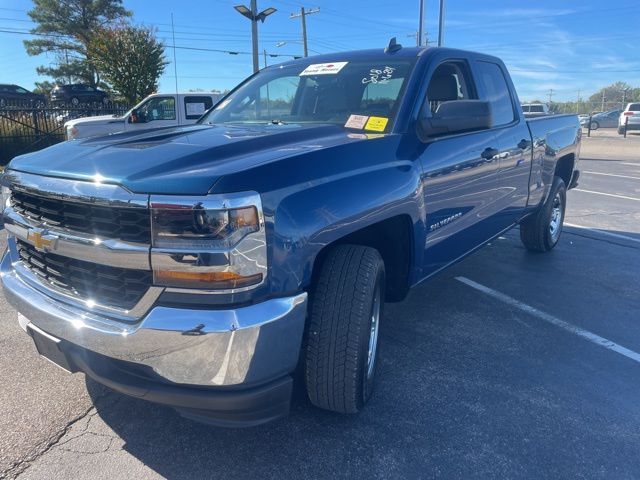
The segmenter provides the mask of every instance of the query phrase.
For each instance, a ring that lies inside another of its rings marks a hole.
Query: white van
[[[168,94],[153,94],[147,97],[123,116],[114,116],[110,115],[80,118],[68,121],[64,124],[67,140],[91,137],[126,131],[134,131],[167,126],[182,125],[195,123],[205,111],[212,107],[223,95],[218,93],[172,93]]]

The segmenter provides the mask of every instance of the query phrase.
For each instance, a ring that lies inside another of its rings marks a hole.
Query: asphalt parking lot
[[[27,479],[74,478],[108,479],[185,478],[598,478],[640,478],[640,216],[640,134],[625,139],[603,130],[583,141],[580,186],[568,194],[567,222],[560,245],[548,256],[526,253],[514,230],[441,275],[417,287],[403,303],[388,305],[381,333],[380,377],[375,395],[366,410],[358,416],[340,416],[314,409],[298,391],[290,417],[275,423],[247,430],[225,430],[192,423],[168,409],[113,393],[79,375],[68,375],[37,356],[31,342],[18,326],[15,312],[0,297],[0,477]]]

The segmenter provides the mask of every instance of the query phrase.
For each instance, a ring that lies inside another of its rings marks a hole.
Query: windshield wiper
[[[268,122],[269,124],[280,125],[286,125],[288,124],[283,121],[278,119],[274,119]]]

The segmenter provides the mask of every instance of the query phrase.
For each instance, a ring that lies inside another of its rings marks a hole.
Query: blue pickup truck
[[[311,403],[341,413],[358,413],[373,393],[378,340],[384,302],[401,302],[411,287],[456,262],[510,228],[518,225],[525,248],[538,252],[552,251],[561,236],[567,190],[577,185],[581,128],[575,116],[559,115],[526,121],[505,65],[495,57],[448,48],[403,48],[392,41],[387,48],[319,56],[265,68],[239,85],[192,126],[171,127],[70,141],[13,159],[2,178],[3,217],[9,244],[0,266],[4,294],[17,311],[19,324],[32,338],[39,353],[70,372],[80,372],[119,392],[176,408],[184,416],[219,425],[250,426],[287,414],[294,380],[304,382]]]

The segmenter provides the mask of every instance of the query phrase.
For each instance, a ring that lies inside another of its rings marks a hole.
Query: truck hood
[[[306,153],[349,143],[367,140],[367,135],[350,133],[340,126],[296,125],[223,126],[195,125],[122,133],[113,135],[63,142],[43,150],[17,157],[10,162],[8,169],[47,176],[118,184],[136,193],[203,195],[207,193],[218,179],[227,174],[240,172],[255,166],[287,157],[302,156]]]
[[[65,127],[68,127],[82,125],[99,125],[115,123],[120,124],[124,124],[124,117],[115,117],[112,115],[101,115],[103,116],[87,117],[74,119],[69,121],[65,122]]]

